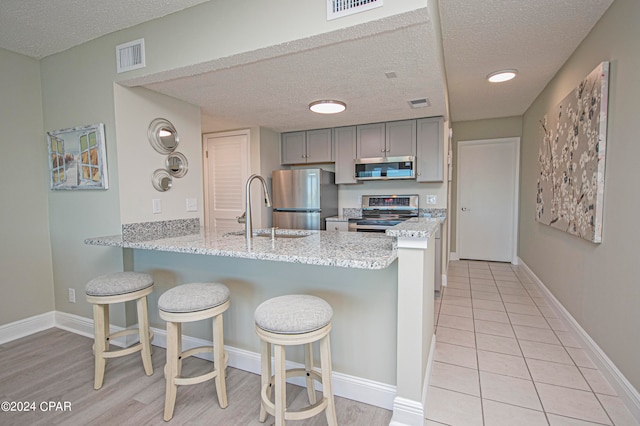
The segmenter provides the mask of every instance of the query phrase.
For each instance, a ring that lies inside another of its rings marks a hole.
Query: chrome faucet
[[[261,181],[264,193],[265,206],[271,207],[271,200],[267,189],[267,185],[266,180],[261,176],[256,174],[252,174],[248,179],[246,185],[246,209],[245,213],[246,215],[246,219],[245,235],[247,242],[250,242],[253,235],[252,230],[252,222],[250,189],[252,181],[255,179],[257,179]]]

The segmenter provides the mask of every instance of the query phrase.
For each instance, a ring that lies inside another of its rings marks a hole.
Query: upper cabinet
[[[427,118],[324,129],[284,133],[281,136],[281,165],[335,162],[336,184],[349,184],[360,183],[355,178],[354,160],[358,158],[369,158],[415,156],[416,182],[444,182],[444,121],[442,117]]]
[[[335,184],[354,184],[359,182],[355,178],[354,161],[356,157],[356,126],[350,126],[346,127],[333,128],[333,134],[335,158]]]
[[[387,157],[404,156],[416,156],[416,120],[401,121],[363,125],[357,126],[357,158],[364,158]]]
[[[333,162],[333,152],[332,129],[320,129],[318,130],[304,131],[284,133],[281,136],[281,164],[288,165],[310,163],[316,163]]]
[[[444,121],[442,117],[434,117],[416,120],[417,128],[417,144],[416,167],[416,178],[417,182],[442,182],[444,179],[443,159],[444,138]]]

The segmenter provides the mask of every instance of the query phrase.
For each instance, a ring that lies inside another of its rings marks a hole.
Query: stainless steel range
[[[360,232],[379,232],[384,233],[386,229],[394,226],[403,221],[414,217],[418,217],[419,213],[419,195],[368,195],[361,198],[362,218],[354,219],[356,218],[349,219],[349,230]]]

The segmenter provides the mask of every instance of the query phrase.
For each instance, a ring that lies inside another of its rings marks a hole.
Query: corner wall
[[[635,388],[640,390],[640,334],[637,329],[640,322],[640,262],[638,262],[640,234],[638,215],[640,207],[637,184],[637,176],[640,170],[640,148],[637,125],[640,112],[640,85],[637,80],[640,73],[640,52],[637,41],[640,37],[640,2],[633,0],[616,0],[524,115],[523,126],[521,169],[519,237],[519,255],[613,362]],[[539,120],[559,102],[590,72],[602,61],[611,61],[604,201],[603,243],[596,244],[535,222],[536,196],[536,185],[538,173]]]
[[[40,67],[38,61],[0,48],[0,129],[0,143],[3,153],[3,166],[0,170],[0,196],[3,201],[0,208],[0,272],[0,290],[4,296],[0,300],[0,326],[9,323],[51,311],[54,307],[51,250],[49,234],[47,197],[50,191],[47,155],[47,141],[43,126],[41,100]]]

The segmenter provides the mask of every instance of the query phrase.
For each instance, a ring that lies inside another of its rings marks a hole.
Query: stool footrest
[[[141,341],[127,348],[115,350],[105,351],[102,354],[103,358],[107,359],[111,358],[115,358],[128,355],[142,350],[143,349]],[[113,333],[108,336],[109,340],[111,341],[117,338],[129,335],[135,335],[139,334],[139,329],[126,329]],[[149,340],[152,341],[154,334],[151,329],[149,332]],[[92,345],[92,349],[95,350],[95,345],[96,344]]]
[[[224,353],[223,366],[221,370],[219,366],[214,366],[214,370],[204,374],[192,377],[176,377],[174,380],[175,385],[189,385],[201,383],[212,379],[216,377],[227,368],[228,362],[228,353],[225,349]],[[182,352],[180,356],[182,360],[200,353],[213,353],[213,347],[201,346]]]
[[[328,403],[327,398],[323,398],[316,403],[296,411],[285,411],[285,420],[301,420],[309,418],[323,411],[326,407]],[[275,416],[275,404],[271,402],[271,401],[267,394],[267,389],[275,384],[275,375],[272,375],[267,385],[263,386],[261,393],[261,397],[268,414]],[[308,371],[304,368],[296,368],[286,370],[286,378],[306,376],[308,374],[315,380],[322,383],[322,376],[315,370]]]

